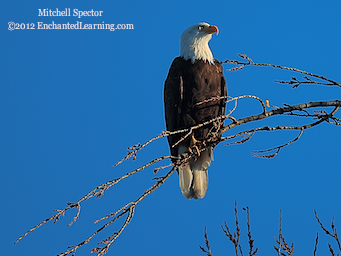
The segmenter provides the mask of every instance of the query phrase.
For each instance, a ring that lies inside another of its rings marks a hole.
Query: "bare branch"
[[[334,251],[332,247],[328,242],[328,246],[332,256],[336,256],[335,255]]]
[[[298,140],[301,136],[303,132],[303,128],[301,128],[299,135],[294,139],[284,144],[270,149],[258,151],[254,151],[252,152],[262,153],[271,151],[275,150],[277,151],[273,154],[264,155],[254,154],[252,155],[255,156],[259,157],[270,158],[275,156],[279,153],[280,149]]]
[[[318,233],[317,231],[316,237],[314,249],[313,256],[316,256],[318,241]]]
[[[280,219],[279,234],[278,239],[275,237],[276,242],[278,243],[278,247],[275,247],[274,245],[275,250],[278,252],[278,256],[281,256],[281,244],[280,240],[281,242],[282,230],[282,211],[280,211]]]
[[[226,222],[224,222],[224,226],[221,226],[225,234],[230,240],[234,245],[235,249],[235,255],[238,256],[238,248],[240,248],[239,245],[240,231],[238,219],[237,204],[237,202],[235,202],[235,211],[236,227],[236,231],[235,231],[232,236],[231,232],[230,232]],[[224,227],[225,225],[225,229]]]
[[[261,120],[268,117],[278,115],[282,115],[282,114],[294,111],[300,111],[304,109],[310,108],[321,107],[327,107],[334,106],[335,108],[333,112],[330,114],[335,114],[338,109],[339,109],[341,105],[341,101],[337,100],[331,100],[333,101],[312,102],[289,106],[269,111],[261,114],[239,119],[237,121],[225,126],[220,130],[220,134],[222,134],[231,129],[239,125],[250,122],[258,120]],[[310,126],[306,128],[310,128],[312,126]]]
[[[98,233],[110,225],[123,216],[127,214],[126,220],[118,232],[116,232],[110,237],[103,241],[106,245],[102,247],[98,247],[92,250],[92,252],[97,252],[99,256],[105,254],[108,250],[110,246],[118,237],[123,231],[130,222],[133,216],[135,209],[136,205],[140,202],[146,197],[153,192],[165,182],[172,174],[176,170],[175,165],[168,173],[156,182],[153,186],[148,189],[135,201],[128,204],[123,208],[120,209],[121,213],[97,230],[90,236],[82,242],[63,253],[57,256],[65,256],[76,251],[79,247],[87,243]]]
[[[163,131],[161,134],[153,138],[152,138],[143,144],[137,143],[139,144],[133,145],[135,146],[128,147],[128,151],[127,155],[115,164],[112,166],[114,167],[120,164],[124,161],[129,159],[129,158],[133,157],[133,160],[135,160],[137,156],[137,152],[141,150],[146,146],[152,142],[158,139],[163,137],[168,136],[168,132],[167,131]]]
[[[203,252],[207,254],[207,256],[212,256],[211,249],[209,243],[208,237],[207,234],[207,229],[205,225],[205,234],[204,232],[205,244],[207,249],[206,249],[201,246],[199,246],[202,251]]]
[[[75,207],[79,209],[78,210],[76,217],[68,224],[70,225],[78,218],[80,211],[80,204],[84,201],[96,196],[98,198],[103,195],[104,191],[116,184],[122,180],[144,169],[149,166],[153,165],[155,163],[165,159],[171,158],[171,156],[164,156],[155,159],[148,163],[124,175],[119,178],[109,181],[98,186],[94,189],[89,192],[75,203],[68,203],[67,202],[68,206],[62,210],[57,210],[56,209],[57,213],[49,218],[46,219],[39,224],[35,226],[29,230],[24,234],[18,238],[15,242],[16,243],[22,239],[24,237],[31,232],[35,230],[44,224],[52,220],[55,222],[59,220],[61,216],[64,216],[65,212],[70,209]]]
[[[247,222],[248,234],[249,250],[249,256],[253,256],[257,253],[258,249],[257,247],[255,250],[253,249],[254,245],[254,239],[252,239],[251,230],[250,222],[250,218],[249,207],[246,208],[247,212]]]
[[[326,85],[331,86],[335,85],[334,83],[330,83],[320,82],[314,81],[309,78],[305,76],[304,79],[306,80],[302,81],[299,80],[295,77],[291,77],[291,80],[289,81],[281,81],[275,80],[275,82],[283,84],[287,84],[292,85],[292,88],[295,88],[302,84],[309,84]]]
[[[78,210],[76,216],[74,216],[74,217],[70,223],[67,225],[70,226],[79,218],[80,210],[80,206],[79,202],[76,206]]]
[[[328,231],[324,226],[318,217],[316,210],[314,210],[316,220],[317,220],[320,225],[320,226],[325,233],[330,236],[334,238],[337,243],[338,246],[340,251],[341,251],[341,245],[338,237],[336,228],[334,224],[334,217],[332,218],[331,229],[332,227],[332,232]],[[332,247],[330,246],[329,246],[330,248]]]
[[[300,73],[308,75],[312,77],[314,77],[330,82],[330,84],[326,84],[322,83],[325,85],[335,85],[341,87],[341,84],[337,82],[320,75],[315,74],[305,71],[295,68],[287,67],[278,65],[263,63],[254,63],[249,57],[244,54],[239,54],[240,57],[247,60],[249,62],[243,62],[235,60],[226,60],[221,63],[227,63],[239,65],[244,66],[259,66],[272,67],[276,68],[283,69]],[[240,69],[240,67],[236,69],[236,70]]]
[[[261,98],[258,97],[253,95],[243,95],[241,96],[235,97],[225,96],[221,96],[213,97],[209,99],[204,100],[200,102],[196,103],[196,105],[199,105],[214,101],[222,100],[223,99],[227,99],[226,103],[233,101],[235,101],[235,102],[240,99],[247,98],[252,98],[257,100],[261,103],[263,110],[264,114],[266,111],[266,105]]]

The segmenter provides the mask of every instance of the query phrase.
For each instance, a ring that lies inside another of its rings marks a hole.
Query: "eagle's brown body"
[[[219,96],[227,96],[226,82],[223,73],[222,65],[215,60],[214,65],[202,60],[195,60],[194,63],[181,57],[176,57],[171,66],[165,83],[164,92],[165,114],[167,130],[174,131],[185,128],[189,128],[222,115],[225,113],[225,109],[226,99],[216,100],[197,105],[197,103]],[[207,167],[210,163],[212,148],[208,148],[195,160],[190,160],[189,165],[182,168],[188,167],[194,178],[189,177],[192,184],[184,185],[189,187],[189,191],[185,191],[186,189],[181,188],[184,195],[188,198],[201,198],[205,195],[207,186]],[[191,145],[191,136],[175,147],[171,147],[186,134],[181,134],[169,136],[168,140],[172,156],[178,156],[184,153],[184,149],[188,149]],[[206,183],[206,187],[203,192],[196,193],[194,187],[195,177],[194,170],[199,168],[194,166],[199,164],[200,175],[205,175]],[[199,141],[199,144],[207,139],[214,124],[212,123],[193,131],[194,138]],[[180,188],[182,182],[180,178]],[[222,125],[221,121],[218,125]]]

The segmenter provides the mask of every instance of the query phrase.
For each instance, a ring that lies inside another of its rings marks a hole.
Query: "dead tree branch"
[[[239,56],[243,59],[248,61],[246,62],[235,60],[226,60],[221,63],[228,63],[237,65],[238,66],[230,70],[232,71],[239,70],[243,68],[245,66],[257,66],[272,67],[291,71],[300,73],[323,80],[328,82],[330,83],[316,82],[307,77],[304,78],[308,81],[304,83],[314,84],[318,84],[322,85],[333,86],[335,85],[341,87],[341,84],[337,82],[320,75],[315,74],[302,70],[295,68],[278,65],[263,63],[254,63],[251,58],[244,54],[239,54]],[[280,83],[294,84],[293,85],[293,87],[296,87],[305,82],[300,82],[295,78],[293,77],[291,81],[287,82],[281,81]]]
[[[280,222],[279,235],[278,240],[275,236],[276,243],[278,244],[277,248],[275,245],[274,248],[277,252],[279,256],[281,255],[284,256],[291,256],[294,252],[294,244],[293,242],[290,249],[290,247],[286,241],[282,233],[282,212],[280,212]],[[281,252],[281,248],[283,248],[284,252],[285,253]]]
[[[92,250],[92,252],[96,252],[98,256],[103,255],[107,252],[111,244],[118,238],[129,223],[132,219],[135,209],[136,205],[140,202],[146,197],[153,192],[165,182],[171,175],[175,170],[174,166],[167,174],[159,179],[153,186],[148,189],[136,200],[127,204],[114,214],[110,215],[113,216],[117,215],[115,218],[108,222],[96,231],[90,236],[82,242],[63,253],[57,256],[64,256],[74,252],[81,246],[87,243],[98,233],[110,225],[123,216],[127,215],[124,223],[121,227],[118,232],[116,232],[106,239],[99,243],[106,245],[102,247],[97,247]],[[116,214],[121,213],[118,215]]]
[[[320,225],[320,226],[325,233],[333,238],[334,238],[337,243],[339,249],[341,252],[341,245],[338,237],[336,228],[334,224],[334,217],[332,218],[331,229],[332,227],[332,232],[331,232],[327,229],[324,226],[318,217],[316,210],[314,210],[316,220],[317,220]],[[331,253],[332,251],[331,245],[329,245],[329,248],[331,249]]]
[[[201,246],[199,246],[202,251],[203,252],[207,254],[207,256],[212,256],[211,250],[207,234],[207,230],[205,226],[205,234],[204,232],[205,241],[206,249]]]
[[[279,230],[278,238],[274,237],[277,245],[273,246],[276,251],[278,256],[292,256],[294,252],[294,243],[292,243],[290,247],[283,235],[282,230],[282,211],[280,211]],[[240,244],[240,239],[242,236],[241,231],[239,226],[237,210],[235,201],[235,210],[236,230],[233,234],[230,231],[228,226],[225,221],[222,227],[223,231],[230,241],[234,246],[235,255],[238,256],[238,252],[242,253],[242,248]],[[247,207],[242,209],[247,212],[247,232],[249,248],[249,256],[254,256],[258,252],[258,248],[254,249],[254,240],[251,235],[251,229],[249,208]],[[332,232],[328,231],[324,226],[318,217],[315,210],[315,217],[323,231],[329,236],[333,238],[336,242],[338,246],[339,252],[341,252],[340,243],[337,235],[337,231],[334,222],[334,216],[332,219],[332,225],[331,223]],[[319,236],[317,231],[313,253],[313,256],[316,256],[317,249],[319,240]],[[335,252],[330,243],[328,243],[328,247],[330,254],[334,256],[341,254]],[[205,241],[210,253],[210,248],[208,244],[207,233],[205,228]],[[203,252],[207,253],[209,252],[200,246]],[[212,255],[208,254],[206,255]]]
[[[236,231],[232,234],[230,231],[228,226],[226,222],[224,222],[224,226],[221,226],[221,227],[225,234],[234,245],[235,249],[235,255],[238,256],[238,250],[239,248],[242,255],[242,253],[241,248],[239,243],[240,237],[240,229],[238,219],[237,202],[235,202],[235,209]]]
[[[314,249],[313,256],[316,256],[318,241],[318,233],[317,231],[316,237]]]
[[[247,219],[248,235],[249,251],[249,256],[253,256],[257,253],[258,249],[259,248],[254,249],[254,239],[252,239],[251,231],[250,216],[249,207],[246,208],[247,214]],[[245,208],[244,209],[245,211]]]
[[[238,219],[237,201],[236,203],[235,201],[234,214],[236,230],[232,234],[226,222],[224,222],[224,226],[220,226],[225,234],[229,239],[229,240],[234,246],[235,255],[238,256],[240,251],[240,255],[243,256],[243,252],[241,244],[240,246],[241,231]],[[251,233],[250,214],[248,206],[247,209],[243,208],[247,213],[247,233],[249,248],[249,256],[254,256],[258,252],[258,248],[254,249],[254,240],[252,237]],[[205,240],[207,244],[207,239],[206,226],[205,228]],[[202,247],[199,248],[201,248],[203,252],[205,252]]]
[[[52,220],[56,222],[64,215],[66,211],[72,208],[78,208],[77,214],[69,224],[70,225],[78,218],[80,211],[80,204],[84,201],[89,199],[93,197],[97,197],[98,198],[102,196],[105,190],[109,189],[112,186],[116,184],[122,180],[160,161],[166,159],[171,158],[171,156],[164,156],[155,159],[148,163],[124,175],[119,178],[112,180],[98,186],[94,189],[89,192],[75,203],[67,203],[68,206],[62,210],[57,210],[56,209],[57,213],[49,218],[43,221],[29,230],[24,234],[18,238],[15,242],[16,243],[28,234],[41,226],[46,223]],[[130,205],[129,203],[118,211],[115,215],[122,211],[125,213],[127,212],[126,207]],[[143,199],[147,195],[143,194],[145,195],[141,200],[137,200],[135,205]],[[169,177],[167,176],[162,183]],[[150,192],[151,194],[155,189]],[[172,168],[172,172],[174,171]]]
[[[273,116],[277,115],[281,115],[295,111],[302,111],[309,108],[324,107],[335,107],[333,111],[329,114],[321,115],[315,117],[320,119],[321,121],[315,124],[304,126],[303,125],[303,129],[306,129],[316,125],[333,117],[333,116],[339,109],[341,105],[341,100],[332,100],[330,101],[310,102],[291,106],[287,106],[256,115],[244,118],[239,119],[232,123],[223,127],[220,132],[222,134],[231,129],[239,125],[247,123],[254,121],[261,120]],[[282,128],[285,129],[302,129],[301,128]]]

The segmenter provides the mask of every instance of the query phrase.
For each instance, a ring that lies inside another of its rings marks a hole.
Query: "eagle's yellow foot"
[[[198,141],[198,139],[197,141],[192,133],[192,136],[191,137],[193,145],[196,151],[197,151],[197,155],[200,156],[200,151],[197,145],[196,145]],[[191,153],[191,148],[190,151]]]

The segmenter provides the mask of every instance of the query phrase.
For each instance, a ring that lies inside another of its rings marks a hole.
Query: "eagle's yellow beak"
[[[210,26],[205,28],[204,31],[209,34],[211,34],[216,33],[218,36],[219,31],[217,26],[211,25]]]

